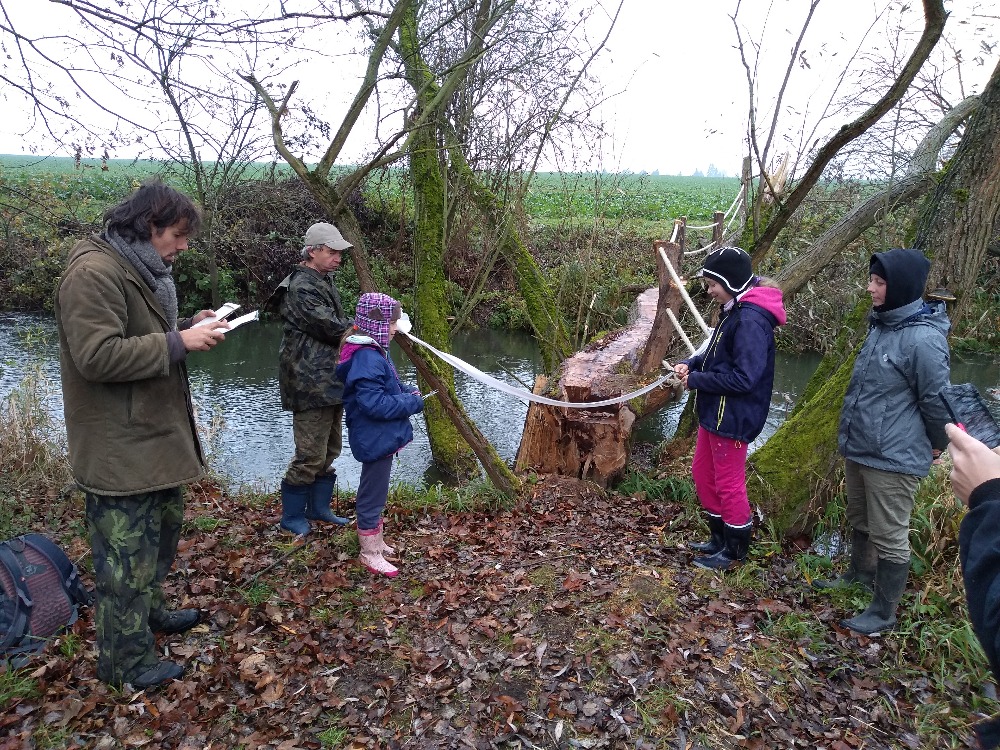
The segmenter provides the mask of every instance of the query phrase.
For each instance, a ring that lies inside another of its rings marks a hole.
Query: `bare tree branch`
[[[818,152],[809,168],[769,222],[752,249],[751,255],[755,263],[765,256],[778,234],[819,179],[826,167],[842,148],[867,130],[898,102],[914,79],[942,35],[947,16],[943,6],[943,0],[923,0],[925,26],[919,41],[899,76],[879,101],[853,122],[844,125]]]
[[[912,158],[906,174],[883,190],[858,204],[812,243],[808,251],[799,254],[775,277],[787,299],[791,299],[812,278],[845,248],[880,218],[926,194],[934,184],[934,172],[937,165],[938,154],[950,136],[979,106],[979,97],[974,96],[966,99],[945,116],[925,137]]]

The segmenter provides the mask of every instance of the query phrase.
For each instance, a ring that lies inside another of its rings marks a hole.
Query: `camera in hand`
[[[954,423],[972,436],[992,449],[1000,445],[1000,429],[976,387],[970,383],[948,385],[941,389],[940,395]]]

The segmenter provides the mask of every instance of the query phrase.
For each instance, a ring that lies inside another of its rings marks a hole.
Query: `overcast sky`
[[[626,0],[605,52],[593,64],[610,97],[599,112],[609,131],[600,157],[587,166],[594,169],[670,174],[704,172],[712,165],[729,174],[738,174],[745,147],[748,100],[747,75],[740,60],[732,15],[739,5],[738,19],[750,65],[757,66],[759,123],[767,123],[792,48],[809,7],[808,0],[705,0],[690,3],[673,0]],[[885,46],[884,28],[901,4],[882,0],[823,0],[818,5],[789,86],[780,134],[794,136],[803,121],[810,128],[846,61],[857,52]],[[946,33],[959,37],[965,61],[961,67],[966,93],[980,90],[995,65],[995,55],[981,64],[974,62],[974,28],[1000,26],[995,9],[977,0],[950,0],[945,3],[951,14]],[[318,71],[298,70],[293,76],[303,80],[302,95],[323,85],[331,87],[325,106],[346,105],[357,86],[346,66],[338,69],[338,76],[329,76],[329,61]],[[6,113],[0,121],[0,153],[22,153],[25,149],[24,129],[27,117],[8,94]],[[49,5],[50,14],[38,13],[39,0],[7,0],[7,9],[25,29],[43,22],[48,30],[67,9]],[[922,29],[922,4],[915,0],[903,15],[907,55]],[[597,12],[588,19],[588,33],[595,39],[604,35],[609,19]],[[344,155],[347,160],[372,147],[353,139]],[[831,118],[831,131],[846,120]],[[616,0],[602,0],[608,9],[617,6]],[[754,44],[762,44],[760,58],[755,57]],[[133,154],[116,152],[113,156],[130,158]],[[345,85],[337,91],[340,77]]]
[[[610,53],[601,63],[601,75],[609,90],[626,90],[602,111],[614,134],[605,156],[612,171],[659,171],[666,174],[705,172],[710,164],[730,174],[738,174],[746,150],[745,139],[749,98],[746,73],[739,54],[734,24],[735,0],[699,0],[695,2],[627,0],[608,44]],[[898,4],[865,0],[824,0],[818,4],[802,46],[804,63],[794,67],[785,101],[784,132],[794,135],[803,119],[814,122],[819,108],[827,103],[838,73],[855,50],[885,49],[885,24]],[[750,44],[745,45],[750,65],[758,64],[758,123],[768,122],[791,52],[809,8],[808,0],[742,0],[737,18],[744,40],[764,44],[758,61]],[[979,91],[996,65],[996,53],[983,64],[973,61],[980,27],[993,27],[995,37],[1000,30],[996,6],[971,0],[944,3],[951,14],[945,30],[964,44],[963,76],[967,94]],[[915,0],[904,15],[909,54],[923,29],[922,4]],[[960,98],[953,70],[951,93],[956,103]],[[844,123],[844,118],[834,118],[834,130]]]

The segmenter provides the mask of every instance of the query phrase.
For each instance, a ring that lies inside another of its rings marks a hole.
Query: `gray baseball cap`
[[[316,223],[309,227],[305,235],[304,242],[306,247],[324,245],[333,250],[344,251],[354,246],[345,240],[340,232],[333,224],[327,223]]]

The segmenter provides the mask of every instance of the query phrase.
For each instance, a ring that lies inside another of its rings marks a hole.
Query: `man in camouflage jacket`
[[[105,214],[103,232],[78,242],[72,250],[53,302],[60,342],[61,377],[70,462],[77,485],[85,492],[87,525],[92,547],[96,595],[97,677],[110,684],[146,688],[181,676],[182,665],[158,658],[153,632],[178,633],[193,627],[200,619],[197,609],[167,610],[161,586],[175,559],[183,518],[182,484],[200,479],[204,472],[204,460],[195,425],[185,364],[187,352],[210,349],[225,337],[215,326],[192,326],[212,313],[205,309],[193,318],[178,321],[176,293],[170,267],[200,225],[200,215],[192,200],[160,182],[147,183]]]
[[[345,525],[349,520],[333,514],[330,508],[336,477],[332,464],[342,451],[343,385],[335,376],[341,340],[352,325],[344,313],[332,276],[340,265],[343,252],[352,246],[331,223],[316,223],[306,231],[302,253],[303,261],[278,287],[285,292],[280,296],[279,313],[283,320],[283,334],[279,354],[279,380],[282,408],[292,411],[295,454],[288,466],[281,484],[282,515],[281,527],[297,535],[306,535],[310,531],[309,519]]]

